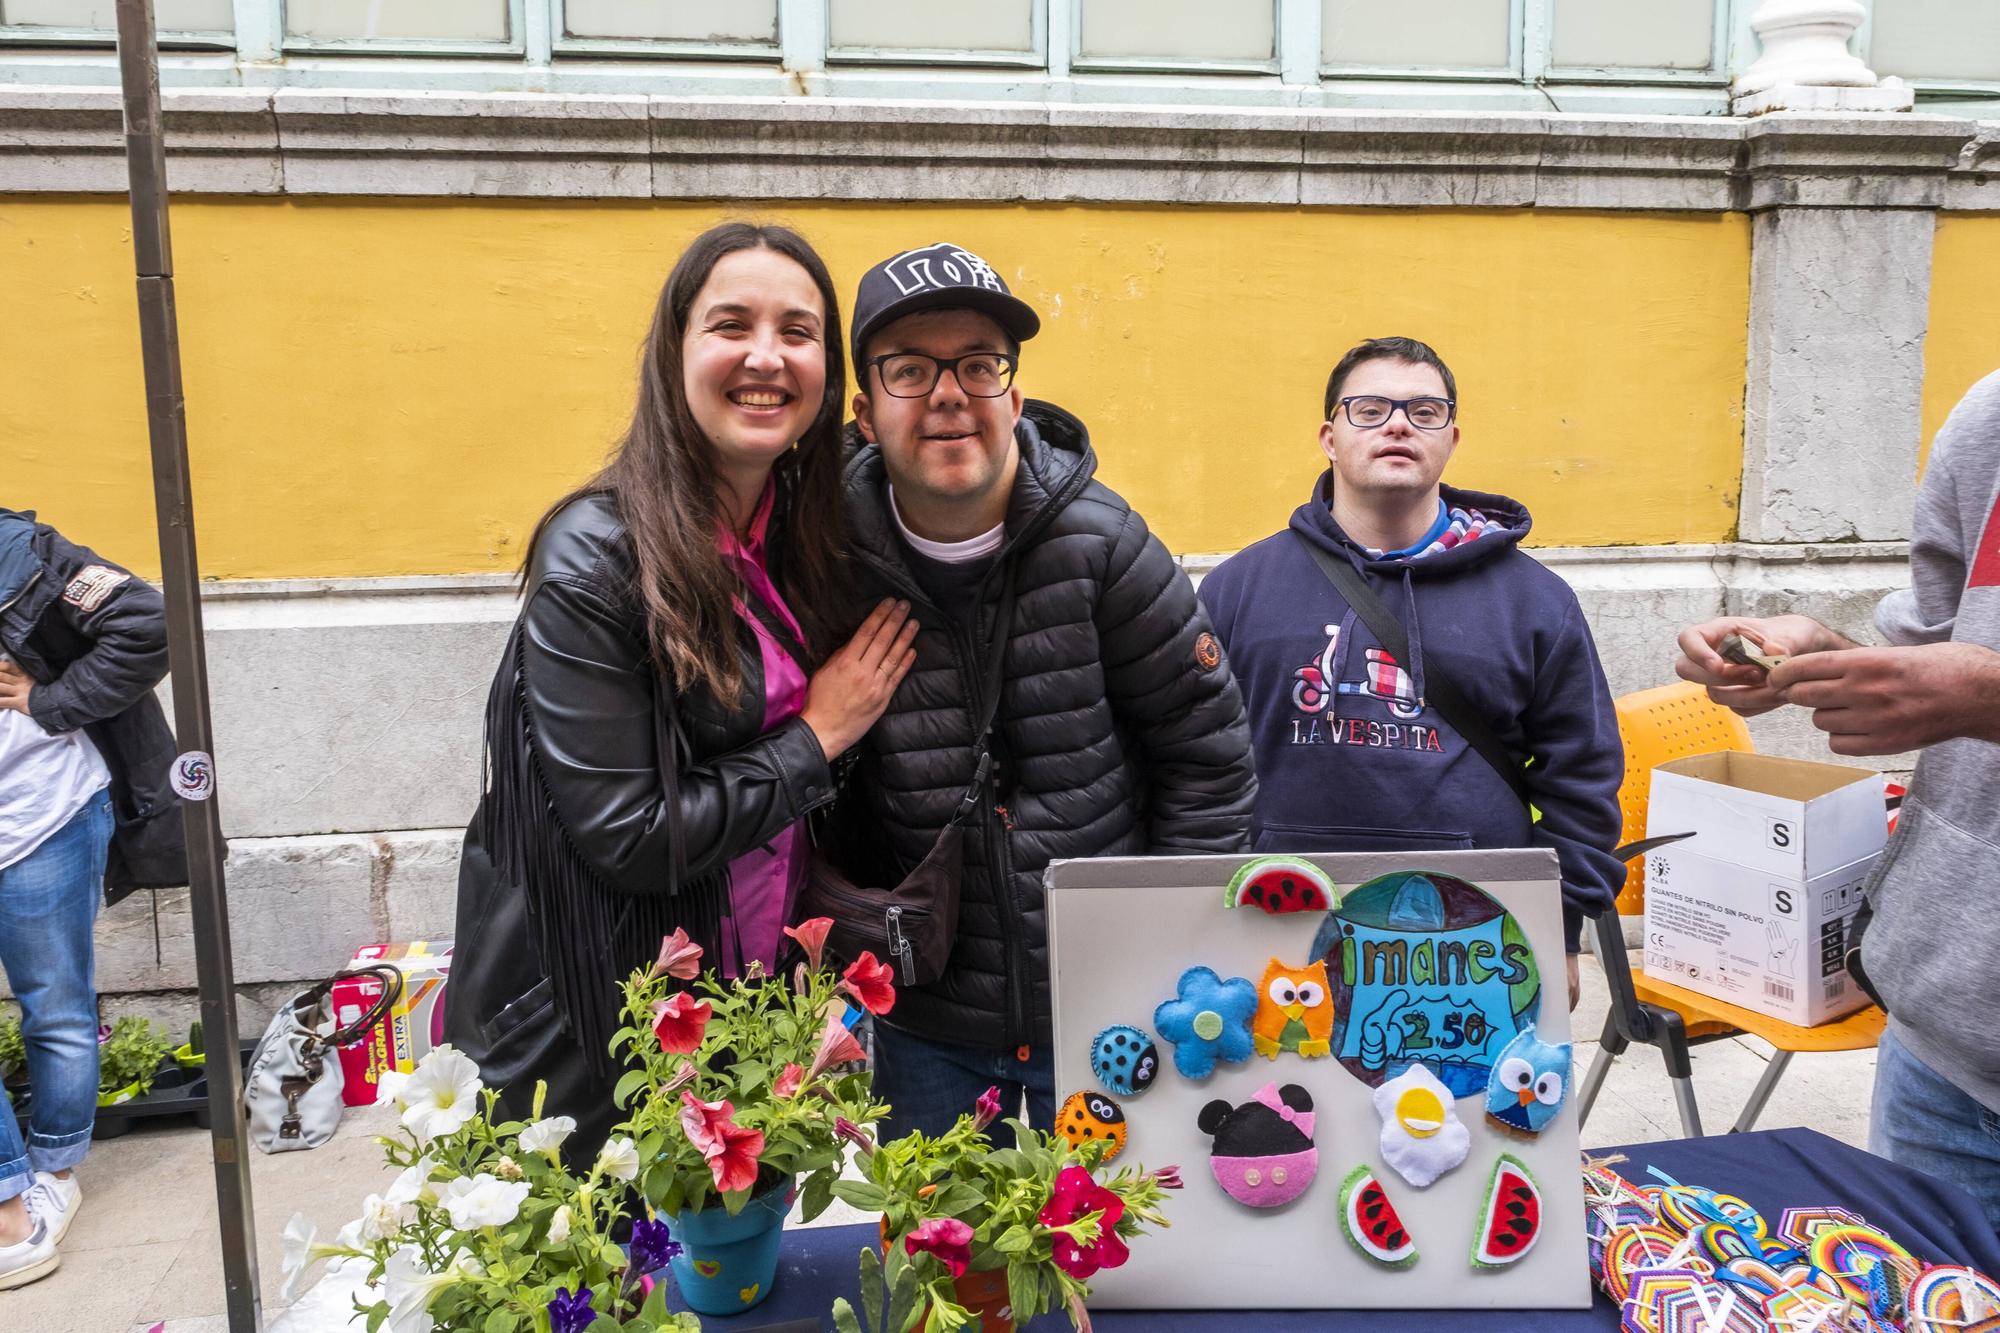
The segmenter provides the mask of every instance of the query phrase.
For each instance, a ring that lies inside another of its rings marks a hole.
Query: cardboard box
[[[392,1069],[407,1073],[442,1040],[443,1000],[451,966],[452,946],[450,940],[368,945],[356,951],[347,968],[387,962],[403,972],[403,992],[384,1017],[361,1040],[340,1050],[345,1080],[343,1098],[346,1105],[367,1105],[375,1102],[381,1073]],[[344,980],[333,990],[336,1021],[343,1025],[356,1021],[381,994],[381,982],[369,978]]]
[[[1696,835],[1648,854],[1644,971],[1663,981],[1804,1027],[1830,1021],[1868,1003],[1843,966],[1848,929],[1862,902],[1861,889],[1887,838],[1883,779],[1871,770],[1725,751],[1673,761],[1653,770],[1646,836],[1691,832]]]

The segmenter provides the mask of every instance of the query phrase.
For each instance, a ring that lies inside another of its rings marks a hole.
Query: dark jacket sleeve
[[[1247,850],[1256,788],[1243,700],[1188,578],[1137,514],[1129,512],[1111,550],[1105,585],[1094,609],[1109,700],[1119,721],[1144,748],[1149,806],[1148,847],[1154,853],[1227,853]]]
[[[62,590],[49,604],[47,615],[62,617],[90,646],[53,681],[36,684],[29,694],[31,717],[50,733],[69,732],[122,713],[148,694],[166,675],[169,663],[163,599],[157,589],[89,550],[47,529],[48,541],[44,554],[48,577],[61,581]]]
[[[536,585],[523,612],[522,667],[532,748],[555,808],[577,849],[617,892],[640,895],[667,891],[673,831],[658,763],[653,712],[655,679],[642,646],[592,589],[562,578],[548,578]],[[786,826],[831,797],[832,784],[826,760],[810,727],[796,717],[741,749],[678,770],[678,822],[686,875],[699,876],[721,869],[730,860],[768,841]]]
[[[1536,843],[1553,848],[1559,856],[1564,904],[1565,949],[1574,954],[1579,946],[1582,919],[1613,905],[1627,869],[1613,853],[1624,825],[1617,795],[1624,775],[1624,757],[1611,693],[1582,612],[1571,597],[1560,629],[1545,659],[1538,664],[1534,691],[1521,721],[1533,762],[1525,771],[1532,802],[1541,815],[1534,832]]]

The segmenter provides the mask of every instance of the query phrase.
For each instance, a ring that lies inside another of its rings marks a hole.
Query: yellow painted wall
[[[1091,424],[1104,479],[1131,498],[1175,551],[1226,552],[1279,528],[1320,467],[1313,439],[1325,374],[1341,351],[1361,337],[1403,332],[1433,342],[1458,371],[1465,438],[1449,479],[1524,499],[1542,545],[1714,541],[1732,535],[1739,483],[1750,236],[1745,218],[1510,212],[1321,211],[1087,206],[886,206],[803,204],[754,213],[798,226],[822,248],[845,294],[866,266],[893,249],[950,238],[989,256],[1047,319],[1021,373],[1027,392],[1063,403]],[[540,510],[598,462],[628,410],[637,346],[659,285],[683,243],[724,211],[692,204],[322,201],[185,198],[174,203],[173,221],[203,573],[220,578],[393,575],[511,569]],[[155,555],[126,208],[120,199],[10,198],[0,207],[0,504],[36,507],[70,533],[151,573]]]
[[[1922,418],[1922,451],[1926,459],[1936,432],[1964,393],[1976,382],[2000,368],[2000,250],[2000,214],[1940,214],[1933,258],[1930,322],[1925,345],[1925,377]]]

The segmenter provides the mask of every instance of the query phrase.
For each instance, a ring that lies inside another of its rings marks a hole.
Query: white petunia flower
[[[454,1228],[464,1231],[490,1226],[504,1226],[514,1220],[532,1188],[528,1182],[504,1182],[484,1171],[470,1178],[456,1178],[445,1183],[440,1197]]]
[[[379,1073],[377,1083],[377,1102],[395,1102],[399,1105],[404,1104],[405,1086],[410,1080],[411,1075],[397,1070],[390,1070]]]
[[[340,1257],[354,1244],[344,1231],[333,1243],[319,1241],[316,1223],[300,1211],[292,1216],[283,1231],[284,1251],[281,1266],[286,1278],[282,1296],[288,1303],[308,1283],[322,1264]]]
[[[625,1182],[631,1182],[636,1178],[639,1168],[639,1159],[634,1142],[631,1138],[623,1136],[609,1140],[600,1152],[596,1166],[598,1173]]]
[[[479,1112],[482,1086],[475,1062],[447,1044],[436,1047],[400,1087],[397,1101],[406,1108],[401,1120],[421,1144],[458,1131]]]
[[[358,1237],[362,1242],[367,1243],[395,1238],[406,1224],[413,1220],[415,1211],[411,1203],[394,1201],[377,1194],[369,1194],[363,1202],[361,1216],[358,1220]]]
[[[527,1152],[551,1152],[557,1150],[575,1130],[577,1122],[567,1115],[539,1120],[526,1127],[519,1135],[519,1147]]]
[[[442,1272],[434,1273],[424,1267],[421,1253],[414,1246],[405,1246],[392,1253],[386,1262],[382,1283],[383,1292],[391,1307],[385,1326],[392,1333],[434,1333],[436,1323],[429,1313],[429,1305],[440,1290],[484,1273],[483,1266],[462,1250]]]
[[[568,1205],[563,1205],[557,1209],[551,1219],[547,1235],[547,1244],[556,1248],[566,1245],[570,1239],[572,1227],[571,1213]]]
[[[390,1204],[436,1203],[437,1196],[430,1181],[439,1166],[435,1160],[426,1156],[402,1171],[384,1194],[383,1199]]]

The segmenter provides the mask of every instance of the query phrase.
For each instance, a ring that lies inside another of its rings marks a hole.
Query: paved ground
[[[142,1129],[98,1145],[80,1171],[86,1202],[63,1249],[62,1269],[41,1283],[0,1296],[0,1331],[27,1333],[151,1333],[227,1333],[208,1134],[188,1128]],[[281,1232],[294,1212],[304,1212],[329,1234],[354,1215],[360,1199],[388,1177],[368,1133],[387,1120],[380,1111],[349,1112],[335,1141],[318,1150],[252,1159],[267,1333],[336,1333],[347,1326],[352,1288],[324,1280],[287,1311],[279,1307]],[[1764,1126],[1807,1125],[1847,1142],[1864,1145],[1873,1052],[1799,1057],[1781,1082],[1761,1122]],[[1682,1137],[1674,1105],[1656,1053],[1642,1049],[1619,1061],[1584,1132],[1585,1147]],[[1752,1038],[1710,1044],[1696,1052],[1695,1077],[1706,1129],[1718,1133],[1731,1123],[1765,1066],[1770,1049]],[[1601,1029],[1606,999],[1600,973],[1586,957],[1584,998],[1574,1022],[1579,1035]],[[1596,1044],[1578,1041],[1578,1073],[1597,1057]],[[856,1220],[837,1202],[824,1222]]]

